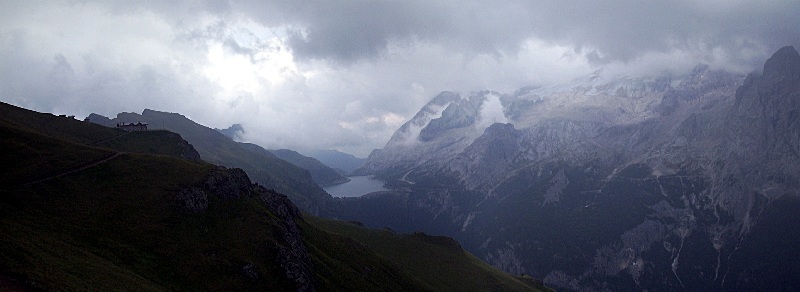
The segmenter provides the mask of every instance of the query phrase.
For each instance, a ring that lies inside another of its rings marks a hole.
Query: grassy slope
[[[173,199],[180,189],[198,184],[214,166],[163,156],[126,154],[81,171],[32,184],[8,184],[0,192],[0,274],[10,275],[47,288],[71,290],[90,288],[102,290],[224,289],[285,289],[291,285],[285,281],[276,259],[280,236],[274,216],[254,198],[227,201],[211,198],[210,208],[202,214],[190,214],[180,210]],[[60,161],[52,167],[55,173],[71,169],[73,165],[85,165],[96,158],[81,154],[85,151],[105,153],[109,150],[92,148],[22,130],[17,130],[0,125],[0,131],[16,135],[4,136],[3,145],[20,142],[38,147],[20,148],[21,152],[4,152],[3,157],[37,157],[41,153],[58,153],[44,159]],[[253,281],[243,276],[240,268],[249,263],[254,264],[261,279]],[[38,167],[20,161],[6,167],[28,173]],[[36,176],[21,179],[26,182],[40,177]],[[7,181],[5,175],[0,180]]]
[[[238,289],[253,288],[273,290],[291,287],[283,279],[281,270],[276,263],[279,232],[273,216],[253,198],[229,201],[212,200],[208,211],[201,214],[190,214],[179,211],[173,202],[177,189],[197,183],[211,167],[165,157],[127,155],[91,169],[31,187],[2,193],[2,235],[0,240],[2,269],[10,274],[23,275],[38,283],[46,283],[54,288],[71,290],[77,288],[134,289]],[[253,282],[240,272],[246,264],[254,264],[261,279]],[[120,174],[127,174],[126,178],[119,178]]]
[[[88,144],[117,136],[125,132],[123,131],[88,123],[65,117],[58,117],[51,114],[41,113],[35,112],[0,102],[0,120],[11,126],[18,128],[31,130],[34,129],[38,133],[58,139],[61,139],[80,144]]]
[[[347,237],[329,232],[317,226],[308,223],[307,219],[301,225],[306,244],[311,254],[315,273],[315,280],[318,289],[336,291],[433,291],[433,287],[416,278],[403,267],[392,262],[359,242]]]
[[[314,182],[308,172],[288,162],[279,159],[265,150],[258,153],[246,149],[217,131],[198,124],[179,114],[145,110],[145,116],[131,113],[120,114],[123,122],[138,121],[148,122],[155,127],[165,127],[181,135],[165,131],[154,131],[129,133],[116,129],[63,117],[58,117],[51,114],[39,113],[0,102],[0,120],[6,126],[17,129],[22,129],[53,138],[66,140],[77,144],[108,148],[119,151],[166,155],[178,157],[186,150],[184,145],[180,143],[184,138],[192,143],[203,159],[214,164],[241,168],[246,171],[253,181],[287,195],[298,205],[307,206],[324,206],[324,201],[332,198]],[[15,159],[12,157],[5,157],[1,159]]]
[[[181,188],[198,184],[212,166],[161,156],[127,154],[86,170],[26,186],[16,186],[0,191],[0,275],[9,275],[42,288],[71,290],[88,288],[104,290],[130,289],[135,290],[248,289],[271,290],[291,290],[291,283],[286,283],[277,261],[277,247],[282,244],[275,217],[254,198],[225,201],[212,198],[209,209],[203,214],[190,214],[179,211],[173,202],[175,194]],[[399,268],[351,240],[305,224],[304,232],[308,234],[309,248],[315,260],[317,286],[333,290],[425,290],[426,286],[406,274]],[[257,268],[261,280],[254,281],[242,276],[241,267],[253,263]],[[40,144],[40,140],[55,140],[42,136],[31,135],[24,137],[30,144]],[[88,158],[70,155],[69,164],[84,164]],[[68,151],[69,142],[50,141],[63,151]]]
[[[183,140],[179,134],[163,130],[156,130],[152,131],[144,131],[128,132],[110,139],[93,143],[93,146],[109,148],[119,151],[163,155],[182,158],[187,152],[191,151],[191,146]]]
[[[84,147],[80,145],[41,135],[22,128],[10,125],[4,121],[0,121],[0,137],[3,137],[0,146],[0,189],[11,186],[30,182],[57,174],[63,170],[80,166],[83,162],[99,160],[112,154],[111,150]]]
[[[167,131],[130,132],[64,117],[55,116],[51,114],[39,113],[0,102],[0,124],[5,132],[4,137],[11,137],[17,135],[40,135],[52,139],[49,144],[41,145],[26,142],[24,138],[14,144],[5,142],[2,147],[15,147],[14,151],[26,151],[21,148],[37,148],[37,152],[51,149],[49,158],[54,158],[53,155],[71,154],[82,151],[86,154],[99,151],[107,155],[109,150],[138,153],[142,153],[182,157],[189,151],[189,146],[180,135]],[[62,151],[53,147],[53,141],[59,140],[71,142],[58,147],[73,147],[68,151]],[[77,150],[76,146],[90,146]],[[4,159],[13,159],[8,156]],[[23,155],[19,157],[31,157]],[[97,150],[101,148],[107,150]]]
[[[12,188],[0,192],[0,243],[3,251],[0,255],[0,266],[7,273],[24,275],[37,283],[51,283],[55,286],[46,288],[73,289],[82,287],[113,288],[108,285],[146,289],[158,287],[150,278],[160,273],[157,267],[165,262],[163,254],[154,248],[162,244],[153,239],[169,231],[169,225],[178,223],[167,211],[168,194],[181,187],[196,183],[209,167],[165,157],[153,157],[129,154],[83,171],[31,185]],[[159,175],[167,167],[174,170],[163,177]]]
[[[397,265],[414,277],[434,290],[441,291],[529,291],[535,288],[539,290],[550,290],[528,277],[516,277],[498,270],[481,261],[461,248],[453,239],[445,237],[416,234],[404,235],[385,230],[370,229],[346,222],[316,217],[306,216],[309,224],[332,233],[354,239]]]
[[[114,154],[113,150],[82,145],[120,136],[120,141],[108,140],[104,146],[124,148],[156,142],[155,148],[146,152],[169,155],[174,149],[174,134],[162,131],[125,134],[118,130],[46,114],[41,114],[4,104],[0,108],[0,132],[3,138],[0,142],[0,225],[0,273],[41,285],[45,288],[72,289],[91,287],[141,290],[228,287],[254,287],[239,275],[240,264],[246,261],[261,262],[262,274],[282,280],[281,272],[274,263],[274,251],[265,250],[275,242],[275,222],[267,210],[255,201],[235,203],[233,208],[226,202],[215,204],[203,215],[185,214],[177,209],[173,199],[178,190],[198,183],[214,166],[203,163],[196,163],[165,156],[125,154],[87,169],[36,183],[32,182],[87,165]],[[258,283],[274,283],[273,288],[282,288],[287,284],[277,280]]]

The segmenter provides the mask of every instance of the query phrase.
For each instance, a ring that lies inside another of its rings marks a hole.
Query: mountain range
[[[465,251],[453,239],[421,233],[403,234],[387,230],[367,229],[359,223],[325,219],[301,212],[288,197],[252,181],[243,169],[215,165],[203,160],[222,159],[240,153],[253,156],[225,144],[215,146],[229,153],[210,153],[210,142],[198,143],[206,148],[201,151],[174,132],[159,130],[129,132],[67,117],[35,112],[0,103],[0,214],[0,290],[255,290],[278,291],[416,291],[473,290],[522,291],[549,290],[532,278],[513,276],[490,267]],[[186,136],[205,137],[219,143],[214,133],[198,127],[179,115],[145,111],[138,119],[195,130]]]
[[[268,151],[279,158],[291,163],[301,168],[308,170],[315,182],[322,187],[334,185],[348,182],[349,180],[337,171],[324,164],[315,158],[305,156],[295,151],[287,149],[277,149]]]
[[[322,187],[344,183],[350,180],[343,176],[346,172],[340,169],[334,169],[339,164],[329,164],[321,162],[317,158],[309,156],[305,156],[295,151],[288,149],[275,149],[267,151],[272,154],[263,153],[268,156],[274,156],[308,171],[312,178],[318,185]],[[245,130],[243,126],[239,124],[235,124],[226,129],[216,129],[216,130],[234,141],[239,141]],[[266,150],[260,146],[250,143],[246,143],[240,142],[240,145],[254,152],[262,153]]]
[[[485,91],[464,96],[450,91],[439,94],[396,131],[384,148],[373,151],[356,174],[375,175],[395,190],[340,202],[338,216],[374,227],[386,226],[399,231],[418,230],[455,237],[465,248],[496,267],[515,274],[529,274],[543,279],[547,285],[569,290],[800,290],[800,283],[794,275],[800,268],[800,255],[795,248],[800,242],[800,230],[795,223],[800,210],[800,124],[800,57],[793,47],[784,47],[767,60],[762,71],[745,76],[698,65],[691,72],[650,77],[608,77],[600,71],[567,84],[548,87],[527,87],[510,94]]]
[[[365,160],[364,158],[360,158],[353,155],[335,150],[313,150],[305,153],[307,156],[312,157],[343,175],[348,175],[352,173],[357,169],[362,166]]]

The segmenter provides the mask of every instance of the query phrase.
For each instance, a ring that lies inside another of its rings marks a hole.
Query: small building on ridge
[[[117,123],[117,128],[120,129],[127,131],[147,131],[147,123],[138,122],[136,123],[127,123],[123,122],[121,123]]]

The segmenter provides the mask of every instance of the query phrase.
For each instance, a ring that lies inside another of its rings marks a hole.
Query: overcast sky
[[[372,148],[381,148],[395,130],[440,91],[449,90],[467,95],[472,91],[488,89],[507,93],[526,85],[547,85],[568,81],[601,68],[608,74],[651,75],[667,71],[680,74],[699,63],[744,73],[758,69],[770,54],[783,46],[800,44],[800,0],[752,1],[735,0],[681,1],[608,0],[604,1],[474,1],[454,0],[432,1],[318,1],[296,0],[266,1],[9,1],[0,1],[0,100],[37,111],[85,116],[93,112],[115,118],[117,112],[141,112],[144,108],[181,113],[203,125],[222,129],[239,122],[247,131],[243,139],[270,148],[328,148],[366,156]]]

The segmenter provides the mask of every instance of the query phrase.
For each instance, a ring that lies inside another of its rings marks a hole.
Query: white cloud
[[[502,104],[498,95],[494,94],[488,94],[483,102],[480,107],[478,119],[476,125],[480,131],[484,130],[494,123],[508,123],[508,119],[504,113],[504,108]]]

